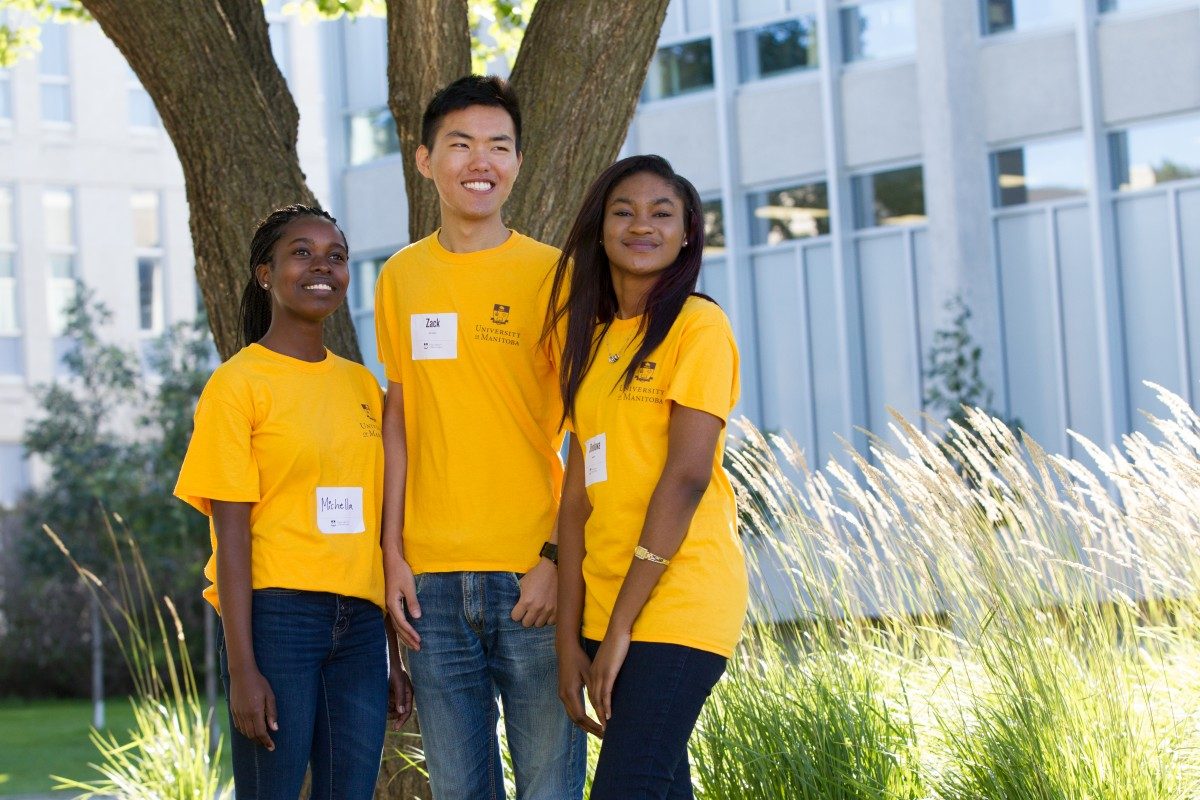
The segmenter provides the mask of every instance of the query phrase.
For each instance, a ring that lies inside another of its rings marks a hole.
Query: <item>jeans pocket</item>
[[[425,576],[429,573],[419,573],[414,576],[414,585],[415,591],[419,597],[424,580]]]

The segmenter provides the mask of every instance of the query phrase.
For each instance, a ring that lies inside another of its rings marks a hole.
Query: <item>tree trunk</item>
[[[440,212],[436,190],[431,182],[420,176],[415,165],[415,152],[420,142],[421,123],[424,109],[436,90],[471,71],[470,37],[467,0],[388,0],[388,68],[389,106],[397,125],[404,170],[410,241],[416,241],[434,231],[438,226]]]
[[[224,359],[236,352],[240,335],[239,302],[249,276],[249,243],[255,224],[274,208],[294,202],[316,204],[299,165],[296,144],[299,113],[271,53],[262,0],[213,0],[202,5],[186,0],[80,0],[108,36],[116,44],[154,102],[183,167],[198,280],[218,350]],[[325,325],[326,343],[336,353],[361,362],[357,339],[345,304]]]
[[[561,246],[588,186],[602,169],[613,162],[628,131],[670,0],[643,0],[615,3],[610,0],[540,0],[534,9],[510,79],[521,100],[525,157],[520,176],[505,210],[509,226],[549,244]]]

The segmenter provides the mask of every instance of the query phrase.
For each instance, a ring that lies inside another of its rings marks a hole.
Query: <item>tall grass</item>
[[[1179,398],[1155,386],[1167,414],[1148,418],[1154,435],[1133,434],[1108,451],[1076,436],[1087,461],[1051,454],[979,411],[968,413],[966,424],[927,434],[898,416],[886,441],[875,438],[867,456],[849,450],[817,471],[809,468],[793,443],[746,427],[729,460],[755,531],[745,540],[754,577],[753,632],[707,706],[691,748],[699,790],[704,798],[939,798],[943,800],[1178,800],[1200,797],[1200,625],[1200,418]]]
[[[57,782],[55,788],[76,790],[82,798],[114,796],[129,800],[211,800],[231,795],[231,782],[224,778],[218,757],[221,743],[212,739],[211,714],[201,699],[180,619],[169,597],[157,600],[151,580],[134,538],[126,531],[123,544],[118,541],[111,523],[106,515],[106,533],[114,556],[112,588],[75,560],[63,542],[49,527],[43,528],[91,591],[99,594],[105,620],[120,649],[133,679],[135,692],[131,699],[135,725],[124,737],[93,731],[90,737],[100,757],[90,765],[100,776],[90,781],[52,775]],[[118,514],[112,517],[124,528]]]

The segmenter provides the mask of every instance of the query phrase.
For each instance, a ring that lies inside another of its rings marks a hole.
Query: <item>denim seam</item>
[[[665,719],[669,717],[671,710],[678,700],[678,691],[686,663],[691,654],[685,649],[680,656],[672,675],[673,679],[666,696],[670,698],[670,703],[663,706],[662,713],[659,715],[652,739],[644,752],[649,753],[658,752],[661,744],[662,737],[665,727]],[[687,757],[685,747],[684,757]]]
[[[328,753],[328,762],[329,766],[328,775],[328,792],[327,797],[334,798],[333,789],[333,783],[336,766],[334,763],[333,730],[329,712],[328,695],[324,673],[320,675],[321,687],[321,697],[324,708],[326,719],[325,721],[326,725],[329,752]]]

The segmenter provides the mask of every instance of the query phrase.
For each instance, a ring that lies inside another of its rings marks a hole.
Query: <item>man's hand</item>
[[[385,548],[384,557],[385,594],[388,615],[393,628],[404,644],[411,649],[420,650],[420,637],[405,615],[405,608],[414,619],[421,617],[421,608],[416,596],[414,573],[403,557],[396,553],[389,553]]]
[[[557,600],[557,567],[544,557],[520,579],[520,598],[511,613],[511,619],[520,623],[526,627],[540,627],[554,623]]]

